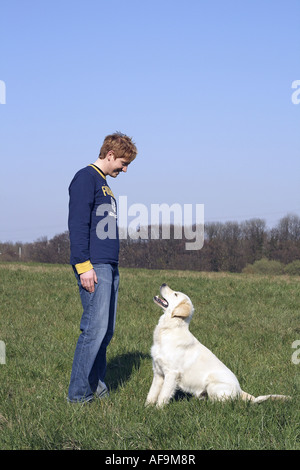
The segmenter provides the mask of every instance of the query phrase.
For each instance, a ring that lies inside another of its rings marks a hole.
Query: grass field
[[[255,449],[260,450],[300,449],[300,365],[292,362],[293,342],[300,339],[300,277],[270,277],[255,275],[122,269],[116,330],[108,351],[107,383],[110,389],[110,398],[87,405],[67,404],[66,398],[74,351],[79,332],[81,305],[74,276],[69,266],[1,263],[0,280],[0,339],[6,344],[6,364],[0,364],[0,449],[82,449],[135,450]],[[152,380],[152,373],[150,353],[153,331],[162,311],[151,301],[164,281],[174,289],[184,291],[193,301],[195,312],[190,328],[193,334],[216,354],[238,376],[242,389],[254,395],[273,393],[286,394],[293,396],[292,402],[266,402],[256,406],[241,402],[213,403],[180,394],[164,409],[144,408],[144,402]]]

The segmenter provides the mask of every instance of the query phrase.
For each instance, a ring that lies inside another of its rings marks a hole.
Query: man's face
[[[109,162],[108,172],[109,176],[116,178],[119,174],[121,172],[126,172],[129,164],[131,162],[129,162],[122,158],[115,158],[113,155]]]

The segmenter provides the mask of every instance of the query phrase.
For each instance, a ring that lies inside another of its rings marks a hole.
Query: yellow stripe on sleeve
[[[91,263],[89,259],[88,261],[82,262],[84,263],[79,263],[75,265],[76,270],[79,275],[88,271],[92,269],[93,269],[93,265]]]

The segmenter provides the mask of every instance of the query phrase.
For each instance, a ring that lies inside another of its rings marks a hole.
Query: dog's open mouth
[[[154,302],[158,305],[164,309],[166,309],[168,307],[168,303],[166,299],[158,297],[159,296],[154,296],[156,297],[153,297]]]

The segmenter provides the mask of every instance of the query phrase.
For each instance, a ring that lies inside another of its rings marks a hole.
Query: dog
[[[156,404],[157,408],[167,405],[177,389],[195,396],[200,399],[207,398],[214,401],[220,401],[240,399],[254,403],[260,403],[266,400],[284,400],[292,398],[284,395],[264,395],[256,398],[242,390],[235,374],[221,362],[208,348],[201,344],[189,330],[189,325],[194,312],[194,307],[189,297],[183,293],[174,291],[166,284],[162,284],[160,288],[160,296],[156,296],[152,299],[164,311],[154,331],[151,353],[153,365],[153,380],[146,401],[145,405]]]

